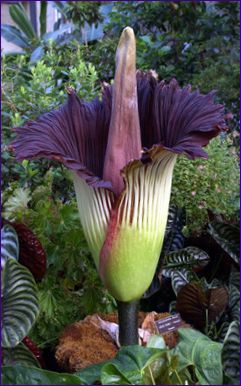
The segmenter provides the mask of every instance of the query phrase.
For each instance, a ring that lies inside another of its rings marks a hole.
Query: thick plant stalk
[[[138,317],[139,301],[125,302],[117,301],[118,309],[119,331],[119,342],[121,346],[134,345],[138,344]]]

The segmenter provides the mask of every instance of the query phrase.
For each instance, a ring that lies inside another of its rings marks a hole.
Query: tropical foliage
[[[240,323],[239,244],[238,222],[239,218],[239,105],[238,101],[239,57],[239,2],[105,2],[55,2],[61,15],[51,35],[46,33],[46,2],[42,1],[40,16],[40,33],[36,33],[21,3],[11,6],[11,16],[17,27],[1,26],[3,36],[21,47],[23,54],[2,56],[3,198],[2,258],[3,332],[3,384],[239,384],[239,327]],[[116,302],[103,286],[96,272],[77,214],[77,205],[70,175],[66,169],[55,161],[45,160],[23,161],[18,164],[8,144],[16,137],[12,127],[22,126],[29,120],[34,120],[40,115],[57,108],[66,101],[66,88],[74,88],[79,98],[89,101],[101,96],[102,81],[112,82],[114,75],[114,56],[119,35],[126,24],[134,28],[137,40],[137,67],[143,70],[154,69],[161,79],[177,78],[181,86],[190,84],[205,94],[213,88],[218,92],[214,102],[224,104],[229,129],[207,146],[208,160],[198,159],[191,162],[184,157],[178,157],[173,176],[171,202],[162,251],[153,281],[141,299],[141,310],[178,313],[192,326],[178,330],[178,344],[172,350],[166,346],[161,336],[152,337],[147,347],[135,346],[121,348],[114,359],[82,370],[74,374],[54,372],[48,365],[43,369],[40,352],[34,345],[30,338],[42,349],[54,355],[54,348],[64,327],[93,313],[100,312],[108,313],[116,310]],[[85,30],[92,32],[85,35]]]

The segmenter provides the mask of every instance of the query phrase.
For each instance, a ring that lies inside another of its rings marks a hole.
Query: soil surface
[[[73,372],[94,364],[114,358],[118,351],[118,347],[114,339],[104,330],[97,324],[92,321],[98,319],[96,314],[87,317],[83,320],[67,326],[59,340],[59,343],[56,349],[55,357],[59,367],[64,371]],[[167,313],[162,313],[160,314],[139,312],[139,326],[151,333],[156,333],[156,329],[154,321],[171,315]],[[178,335],[176,331],[172,332],[169,332],[162,335],[166,343],[170,348],[176,345]],[[98,314],[98,315],[102,320],[114,323],[118,323],[117,313],[107,315],[103,314]]]

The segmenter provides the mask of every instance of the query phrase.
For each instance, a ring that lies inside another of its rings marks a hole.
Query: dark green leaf
[[[177,355],[179,359],[179,370],[183,370],[187,366],[193,365],[194,367],[195,374],[200,384],[222,384],[223,380],[223,376],[221,360],[221,356],[222,344],[213,341],[199,331],[189,328],[181,328],[178,330],[179,336],[179,341],[177,346],[173,349],[173,353]]]
[[[144,370],[143,375],[143,384],[180,384],[184,385],[187,380],[191,384],[193,383],[191,379],[189,371],[185,368],[180,370],[178,366],[178,359],[177,355],[173,355],[170,351],[163,351],[159,353],[161,354],[159,358],[154,360],[150,363],[148,362]]]
[[[101,370],[104,364],[108,363],[109,361],[105,362],[99,363],[98,364],[85,368],[75,373],[76,376],[80,377],[82,383],[88,385],[93,384],[96,382],[100,382],[101,376]]]
[[[47,14],[47,5],[48,5],[47,1],[41,1],[40,8],[40,16],[39,21],[40,19],[40,34],[41,38],[46,32],[46,28]]]
[[[30,62],[35,62],[40,61],[44,54],[44,48],[42,46],[38,46],[32,53],[30,58]]]
[[[104,385],[123,384],[132,384],[128,378],[128,377],[125,376],[125,368],[123,372],[119,369],[117,365],[112,363],[107,363],[102,367],[101,374],[101,383]]]
[[[130,346],[121,348],[116,357],[111,363],[115,369],[115,377],[122,375],[122,384],[127,382],[127,379],[130,384],[142,383],[142,373],[147,361],[150,361],[160,355],[160,350],[158,349],[147,348],[139,346]],[[109,378],[108,377],[109,371],[106,371],[104,366],[101,373],[104,377],[105,384],[112,384],[113,380],[111,374]],[[103,381],[102,376],[101,379]],[[108,367],[109,370],[111,369]]]
[[[17,5],[11,5],[9,8],[9,12],[13,20],[28,39],[31,40],[37,39],[37,36],[31,23],[27,15],[25,10]]]
[[[3,323],[2,334],[2,345],[6,348],[15,347],[28,333],[36,319],[38,312],[38,306],[37,289],[36,284],[32,275],[28,269],[24,267],[15,260],[9,259],[6,263],[3,272],[3,289],[2,294],[3,298],[2,309],[2,319]]]
[[[230,325],[226,335],[224,341],[222,352],[222,361],[223,367],[225,374],[233,380],[235,384],[239,384],[240,378],[240,323],[234,320]]]
[[[170,277],[173,270],[179,270],[185,268],[204,267],[208,263],[210,259],[207,253],[200,249],[196,247],[189,247],[176,251],[171,252],[166,255],[164,260],[163,271],[163,276]]]
[[[240,249],[239,240],[239,229],[233,225],[222,223],[216,221],[209,224],[209,226],[208,231],[215,240],[235,262],[239,264]]]
[[[76,374],[85,382],[87,381],[92,383],[92,381],[101,380],[102,384],[138,384],[143,383],[142,375],[143,375],[144,368],[162,355],[162,350],[153,348],[149,348],[140,346],[127,346],[120,349],[115,359],[105,362],[96,366],[92,366],[86,369],[80,371]]]
[[[29,349],[23,343],[19,343],[16,347],[7,349],[3,349],[3,365],[6,366],[13,366],[17,364],[22,365],[38,367],[39,369],[40,365],[39,362]]]
[[[14,385],[49,385],[53,384],[58,385],[64,384],[68,385],[77,384],[81,384],[80,379],[75,375],[64,373],[58,373],[45,370],[38,369],[34,367],[30,367],[17,365],[15,366],[6,366],[2,368],[2,380],[3,384]]]
[[[170,53],[171,49],[171,47],[169,46],[164,46],[160,48],[158,53],[159,55],[163,55],[163,56],[169,53]]]
[[[54,40],[54,41],[60,36],[64,33],[71,29],[72,25],[69,23],[67,24],[65,24],[57,30],[56,31],[47,33],[42,36],[43,39],[46,43],[49,40]]]

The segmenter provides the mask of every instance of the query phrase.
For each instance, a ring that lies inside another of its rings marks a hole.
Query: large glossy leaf
[[[9,12],[13,20],[18,26],[25,36],[30,40],[38,39],[37,38],[37,36],[31,23],[31,22],[28,17],[25,10],[22,6],[18,4],[9,6]]]
[[[235,384],[239,384],[240,378],[240,323],[234,320],[230,325],[225,338],[222,351],[222,361],[224,372],[228,376],[233,380]]]
[[[85,384],[89,385],[94,384],[97,382],[100,382],[101,374],[101,370],[104,364],[109,363],[109,361],[104,361],[106,362],[102,362],[95,365],[90,366],[79,371],[74,374],[79,377],[80,377],[82,383]]]
[[[232,225],[228,224],[222,223],[216,221],[209,224],[208,232],[210,233],[210,234],[215,240],[236,263],[239,264],[240,249],[239,230],[238,228]]]
[[[187,366],[192,366],[199,383],[205,385],[222,384],[223,379],[223,375],[221,359],[222,344],[211,340],[205,335],[196,330],[189,328],[181,328],[178,330],[179,336],[179,341],[177,346],[173,349],[173,353],[177,355],[179,359],[179,370],[181,370]]]
[[[216,288],[212,288],[207,291],[208,301],[208,318],[209,322],[213,321],[216,323],[218,322],[226,309],[227,306],[229,301],[229,296],[227,288],[223,286]]]
[[[8,349],[3,349],[3,365],[6,366],[13,366],[17,364],[23,365],[32,366],[39,368],[41,366],[36,358],[31,352],[23,343],[19,343],[16,347]]]
[[[180,314],[183,320],[184,320],[188,323],[190,323],[196,328],[201,329],[205,326],[206,318],[206,311],[208,308],[208,298],[206,293],[201,286],[196,283],[188,283],[180,289],[177,295],[176,309]]]
[[[185,380],[190,384],[194,383],[192,376],[188,369],[192,366],[197,379],[203,384],[218,384],[222,379],[221,354],[220,354],[222,345],[212,341],[207,337],[197,331],[190,329],[181,329],[179,345],[178,349],[174,350],[136,346],[122,347],[118,353],[115,359],[84,369],[76,373],[84,384],[100,383],[105,385],[112,384],[185,384]]]
[[[172,286],[173,290],[175,293],[177,295],[181,288],[187,284],[191,282],[199,281],[197,275],[193,272],[186,269],[182,269],[180,270],[173,270],[171,274]]]
[[[202,329],[205,327],[207,321],[217,323],[221,316],[225,310],[228,304],[228,292],[225,287],[213,288],[205,290],[199,283],[189,283],[180,289],[177,296],[176,309],[181,315],[184,320],[189,323],[193,325],[195,328]]]
[[[176,251],[171,252],[166,255],[164,259],[163,269],[162,274],[167,277],[170,277],[173,270],[190,269],[188,268],[204,267],[208,263],[210,259],[207,253],[200,249],[196,247],[189,247]]]
[[[42,38],[46,43],[49,40],[54,40],[54,41],[60,36],[64,33],[71,29],[72,28],[72,24],[71,23],[67,23],[65,24],[57,30],[52,32],[46,33],[42,36]]]
[[[16,45],[21,48],[26,49],[30,48],[29,42],[28,41],[24,35],[15,27],[10,25],[2,24],[1,27],[1,34],[7,41],[12,43]]]
[[[2,227],[1,232],[1,267],[3,268],[5,264],[8,259],[14,259],[18,260],[19,254],[19,243],[18,236],[14,228],[11,226],[7,224]]]
[[[175,384],[175,385],[179,384],[183,385],[187,383],[190,384],[195,384],[187,367],[185,367],[182,369],[179,368],[179,359],[177,355],[173,355],[170,351],[162,351],[160,357],[150,363],[149,361],[144,368],[143,377],[143,384],[147,385],[154,384]]]
[[[2,307],[2,320],[3,324],[2,333],[2,346],[6,348],[10,348],[14,347],[21,342],[21,341],[27,334],[35,321],[38,314],[38,306],[37,289],[36,284],[32,275],[27,268],[24,267],[15,260],[9,259],[6,263],[3,272],[3,290],[2,294],[3,298]]]
[[[142,383],[142,377],[143,371],[147,364],[150,363],[159,357],[161,353],[161,350],[157,349],[138,346],[130,346],[121,348],[116,357],[111,363],[104,365],[101,371],[101,380],[102,384],[138,384]]]
[[[145,366],[149,363],[160,357],[162,351],[160,349],[143,347],[141,346],[127,346],[120,349],[117,355],[114,359],[82,370],[76,373],[85,384],[92,384],[99,381],[103,384],[138,384],[142,383],[142,377]]]
[[[31,367],[16,365],[14,366],[6,366],[2,367],[2,383],[8,385],[59,385],[65,384],[68,385],[77,384],[81,384],[80,378],[74,375],[66,373],[60,373],[43,370],[39,369],[35,367]]]

